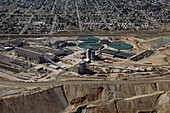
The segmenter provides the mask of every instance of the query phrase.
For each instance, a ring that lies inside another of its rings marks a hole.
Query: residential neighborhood
[[[164,25],[170,23],[170,2],[167,0],[158,0],[160,1],[154,0],[115,0],[4,0],[0,2],[0,34],[55,34],[63,32],[72,31],[113,31],[132,30],[136,31],[136,30],[159,29]]]

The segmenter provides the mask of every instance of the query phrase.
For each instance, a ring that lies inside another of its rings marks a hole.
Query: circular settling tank
[[[82,43],[77,46],[80,48],[86,49],[93,48],[93,50],[97,50],[103,48],[103,45],[95,43]]]
[[[130,44],[122,42],[115,42],[108,44],[108,47],[114,48],[115,49],[124,50],[132,48],[133,46]]]
[[[96,37],[92,36],[85,36],[77,38],[78,41],[80,41],[88,43],[93,43],[99,41],[100,39]]]

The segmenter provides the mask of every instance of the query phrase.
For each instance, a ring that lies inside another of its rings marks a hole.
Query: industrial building
[[[53,44],[55,47],[56,48],[62,48],[67,46],[67,42],[65,41],[57,41]]]
[[[9,51],[14,49],[14,47],[21,47],[24,43],[23,44],[22,39],[14,39],[16,40],[4,41],[0,42],[0,50],[4,50]]]
[[[86,63],[84,62],[80,62],[78,66],[75,66],[73,72],[75,72],[79,74],[85,74],[87,72]]]
[[[108,44],[109,43],[108,38],[106,38],[102,37],[101,39],[100,37],[99,43],[102,44]]]
[[[90,49],[87,49],[86,56],[87,61],[91,61],[91,54],[92,48],[88,48]]]
[[[86,51],[79,51],[75,53],[74,54],[73,56],[77,58],[83,59],[86,58]]]
[[[100,51],[100,54],[103,55],[111,57],[116,57],[126,59],[134,55],[126,53],[123,52],[117,51],[116,51],[109,49],[104,49]]]
[[[25,57],[23,58],[27,59],[31,61],[34,61],[38,63],[42,63],[45,62],[43,56],[43,54],[38,52],[33,51],[26,49],[18,47],[15,47],[15,55],[19,57]]]
[[[35,48],[27,46],[23,46],[25,47],[20,48],[22,47],[15,47],[15,55],[19,57],[24,57],[24,58],[29,60],[32,61],[36,62],[37,63],[41,63],[48,62],[48,60],[57,61],[58,59],[57,55],[58,56],[64,54],[64,51],[62,50],[55,50],[44,48],[37,47]]]
[[[95,59],[95,50],[92,49],[94,48],[89,48],[91,49],[87,49],[86,56],[86,57],[85,61],[90,62],[94,61]]]
[[[19,47],[23,45],[22,39],[14,39],[16,40],[11,40],[5,43],[5,46],[8,46],[17,47],[15,46]]]
[[[91,54],[90,58],[91,56],[91,61],[94,61],[96,58],[95,54],[95,50],[93,50],[92,49]]]

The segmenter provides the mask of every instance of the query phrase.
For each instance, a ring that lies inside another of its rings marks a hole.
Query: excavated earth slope
[[[29,93],[9,96],[5,96],[0,98],[0,113],[63,113],[61,112],[70,113],[68,112],[75,113],[170,113],[170,83],[166,82],[167,83],[157,83],[123,84],[85,84],[81,84],[63,85],[51,88],[44,90],[40,90],[33,93]]]

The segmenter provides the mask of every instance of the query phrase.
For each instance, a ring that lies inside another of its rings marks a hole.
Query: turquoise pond
[[[108,46],[108,47],[120,50],[124,50],[129,49],[134,47],[130,44],[122,42],[111,42],[113,43],[109,43]]]
[[[93,48],[93,50],[97,50],[103,48],[103,45],[95,43],[82,43],[78,45],[79,48],[86,49]]]
[[[154,38],[160,38],[161,37],[170,38],[170,36],[152,36],[150,37],[135,37],[137,38],[146,40]]]
[[[77,40],[80,41],[88,43],[93,43],[99,41],[99,38],[92,36],[84,36],[82,37],[78,37]]]

